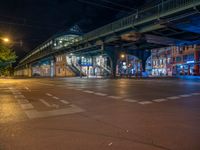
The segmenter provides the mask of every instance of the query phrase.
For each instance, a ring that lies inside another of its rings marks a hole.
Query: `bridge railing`
[[[166,13],[182,8],[186,6],[198,4],[200,3],[200,0],[167,0],[169,1],[164,1],[161,3],[153,7],[143,10],[137,12],[129,16],[116,21],[112,23],[106,25],[90,32],[84,35],[83,36],[83,41],[87,41],[96,38],[118,31],[123,30],[123,29],[128,27],[132,27],[135,25],[140,24],[144,22],[146,22],[154,18],[158,18],[165,14]]]

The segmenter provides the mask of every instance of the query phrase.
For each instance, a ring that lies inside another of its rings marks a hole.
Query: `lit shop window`
[[[162,66],[163,63],[163,59],[160,59],[160,63]]]
[[[170,64],[170,60],[172,59],[168,58],[167,59],[167,63]]]

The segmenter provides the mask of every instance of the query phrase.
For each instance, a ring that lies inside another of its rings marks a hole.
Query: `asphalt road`
[[[121,79],[117,80],[101,79],[83,79],[75,78],[47,79],[0,79],[0,150],[200,150],[200,81],[168,80],[135,80]]]

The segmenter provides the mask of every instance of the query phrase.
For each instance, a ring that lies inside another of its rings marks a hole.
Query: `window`
[[[194,54],[190,54],[188,55],[184,55],[183,58],[184,63],[185,62],[189,61],[193,61],[194,59]]]
[[[176,57],[176,62],[181,62],[182,58],[181,60],[181,57]]]

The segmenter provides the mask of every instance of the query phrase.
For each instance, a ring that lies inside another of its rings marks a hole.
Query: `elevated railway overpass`
[[[143,71],[145,68],[145,63],[150,54],[150,50],[156,48],[168,46],[191,45],[189,44],[199,43],[200,31],[200,0],[163,0],[162,3],[150,8],[138,10],[136,13],[115,21],[83,35],[79,34],[70,33],[66,33],[69,35],[58,35],[51,38],[39,46],[31,52],[23,59],[21,60],[16,68],[16,74],[31,76],[33,75],[33,66],[41,67],[37,63],[44,62],[46,59],[50,67],[48,76],[55,76],[55,63],[59,62],[59,58],[66,57],[62,55],[75,56],[84,59],[84,56],[95,56],[99,55],[108,57],[109,63],[105,66],[100,66],[105,70],[110,69],[110,74],[115,77],[117,61],[123,53],[135,55],[141,60]],[[82,74],[82,63],[78,59],[75,64],[76,69]],[[62,65],[73,62],[71,57],[71,62],[64,61]],[[73,72],[72,70],[71,75],[78,74]],[[93,62],[88,62],[92,65]]]

